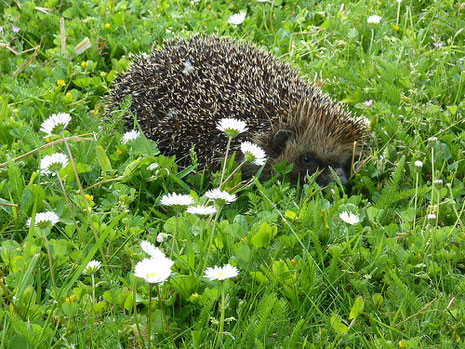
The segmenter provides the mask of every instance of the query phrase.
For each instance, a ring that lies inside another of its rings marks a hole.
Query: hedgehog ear
[[[272,149],[277,153],[281,153],[284,149],[286,145],[287,142],[294,137],[294,132],[288,129],[279,129],[275,134],[272,141]]]

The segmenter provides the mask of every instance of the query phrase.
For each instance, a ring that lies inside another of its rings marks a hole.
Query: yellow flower
[[[111,25],[110,23],[106,23],[104,27],[106,28],[104,29],[109,29]]]
[[[93,201],[93,195],[85,194],[86,199],[89,201]]]
[[[57,83],[58,86],[62,87],[66,85],[66,82],[63,80],[58,80]]]
[[[394,25],[393,27],[394,31],[398,32],[400,29],[401,28],[397,25]]]
[[[19,111],[18,107],[17,109],[16,107],[13,111],[15,112],[13,113],[18,113]]]
[[[123,153],[122,150],[121,151],[118,147],[116,150],[118,154],[122,154]]]
[[[71,303],[75,301],[76,299],[77,298],[73,295],[70,295],[72,296],[66,298],[65,300],[67,303]]]
[[[407,345],[405,341],[401,340],[400,340],[398,344],[400,348],[407,348]]]
[[[50,139],[52,138],[48,137],[44,139],[47,141],[45,142],[49,142],[52,140]]]
[[[65,97],[68,98],[72,98],[72,97],[71,93],[67,92],[69,93],[66,93]]]
[[[85,68],[87,64],[86,61],[82,61],[84,62],[81,62],[80,66],[81,64],[81,67]]]

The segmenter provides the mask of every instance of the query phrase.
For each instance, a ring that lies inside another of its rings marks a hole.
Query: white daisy
[[[85,275],[89,275],[93,274],[100,269],[101,265],[102,265],[101,262],[94,260],[90,260],[83,272]]]
[[[434,187],[441,188],[443,185],[443,180],[441,179],[436,179],[438,180],[434,180],[433,183],[436,186]]]
[[[241,151],[243,152],[245,159],[245,161],[249,162],[253,162],[255,164],[259,166],[262,166],[266,161],[266,155],[262,148],[261,148],[255,144],[247,141],[245,141],[241,143]]]
[[[212,189],[206,192],[205,195],[208,198],[212,200],[228,203],[234,202],[236,200],[236,196],[233,194],[229,194],[229,193],[218,188],[214,189]]]
[[[382,17],[378,15],[371,15],[373,16],[369,16],[367,20],[367,23],[372,24],[377,24],[381,21]]]
[[[430,221],[436,221],[437,217],[436,214],[432,213],[431,213],[427,215],[427,219]]]
[[[162,251],[149,242],[144,240],[145,241],[141,241],[140,245],[141,249],[152,257],[165,257]]]
[[[66,128],[71,120],[70,114],[66,113],[59,113],[57,114],[53,114],[46,120],[42,124],[41,129],[39,130],[47,134],[42,138],[47,138],[54,134],[61,134]]]
[[[47,155],[41,160],[40,167],[43,174],[49,174],[53,176],[55,176],[60,170],[68,165],[68,158],[65,154],[59,153],[54,153],[56,154]]]
[[[225,133],[228,137],[234,138],[241,133],[247,130],[247,124],[243,121],[232,118],[223,118],[218,123],[216,128],[221,131]]]
[[[162,205],[171,206],[188,206],[193,204],[194,203],[194,199],[189,195],[173,193],[171,193],[163,196],[160,202]]]
[[[360,218],[356,215],[350,212],[344,211],[339,216],[343,221],[347,223],[352,225],[356,224],[360,222]]]
[[[40,228],[44,228],[49,226],[53,226],[59,222],[59,216],[55,213],[52,211],[48,211],[44,212],[36,213],[35,218],[35,226]],[[29,218],[25,224],[29,227],[31,223],[32,219],[33,218]]]
[[[158,256],[147,258],[136,264],[135,269],[135,276],[145,279],[146,282],[151,283],[160,283],[166,281],[171,274],[171,268],[174,263],[173,261],[163,255],[164,256]]]
[[[240,12],[230,16],[228,20],[228,23],[235,25],[238,25],[243,23],[245,19],[247,13],[242,11]]]
[[[140,132],[135,130],[130,130],[132,131],[125,132],[122,139],[122,143],[125,144],[130,141],[133,140],[134,140],[139,137],[140,137]]]
[[[157,242],[161,243],[167,238],[168,234],[162,232],[158,234],[156,239],[157,241]]]
[[[223,267],[221,267],[215,266],[214,268],[208,267],[205,271],[205,275],[203,276],[207,278],[210,280],[224,280],[230,278],[236,277],[238,274],[238,269],[229,264],[228,264]]]
[[[418,168],[422,168],[423,166],[423,162],[419,160],[418,160],[414,162],[414,166]]]
[[[213,214],[217,212],[217,209],[213,206],[198,205],[196,206],[192,206],[188,207],[186,211],[191,214],[194,214],[202,216],[207,216]]]

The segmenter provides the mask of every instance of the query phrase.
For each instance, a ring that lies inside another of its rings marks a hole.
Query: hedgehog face
[[[272,148],[274,155],[275,163],[279,163],[285,160],[293,164],[294,168],[290,175],[292,180],[296,181],[299,177],[304,179],[307,175],[318,174],[316,181],[320,186],[325,186],[335,180],[329,167],[338,175],[343,185],[347,183],[350,172],[351,156],[352,154],[350,146],[346,145],[324,142],[299,135],[295,132],[285,129],[280,129],[275,133],[272,143]]]

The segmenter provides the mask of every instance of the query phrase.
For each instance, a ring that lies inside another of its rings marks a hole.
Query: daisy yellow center
[[[226,273],[222,272],[218,272],[217,275],[219,277],[221,277]]]
[[[148,273],[147,278],[155,277],[156,276],[156,272],[154,272],[149,274]]]

